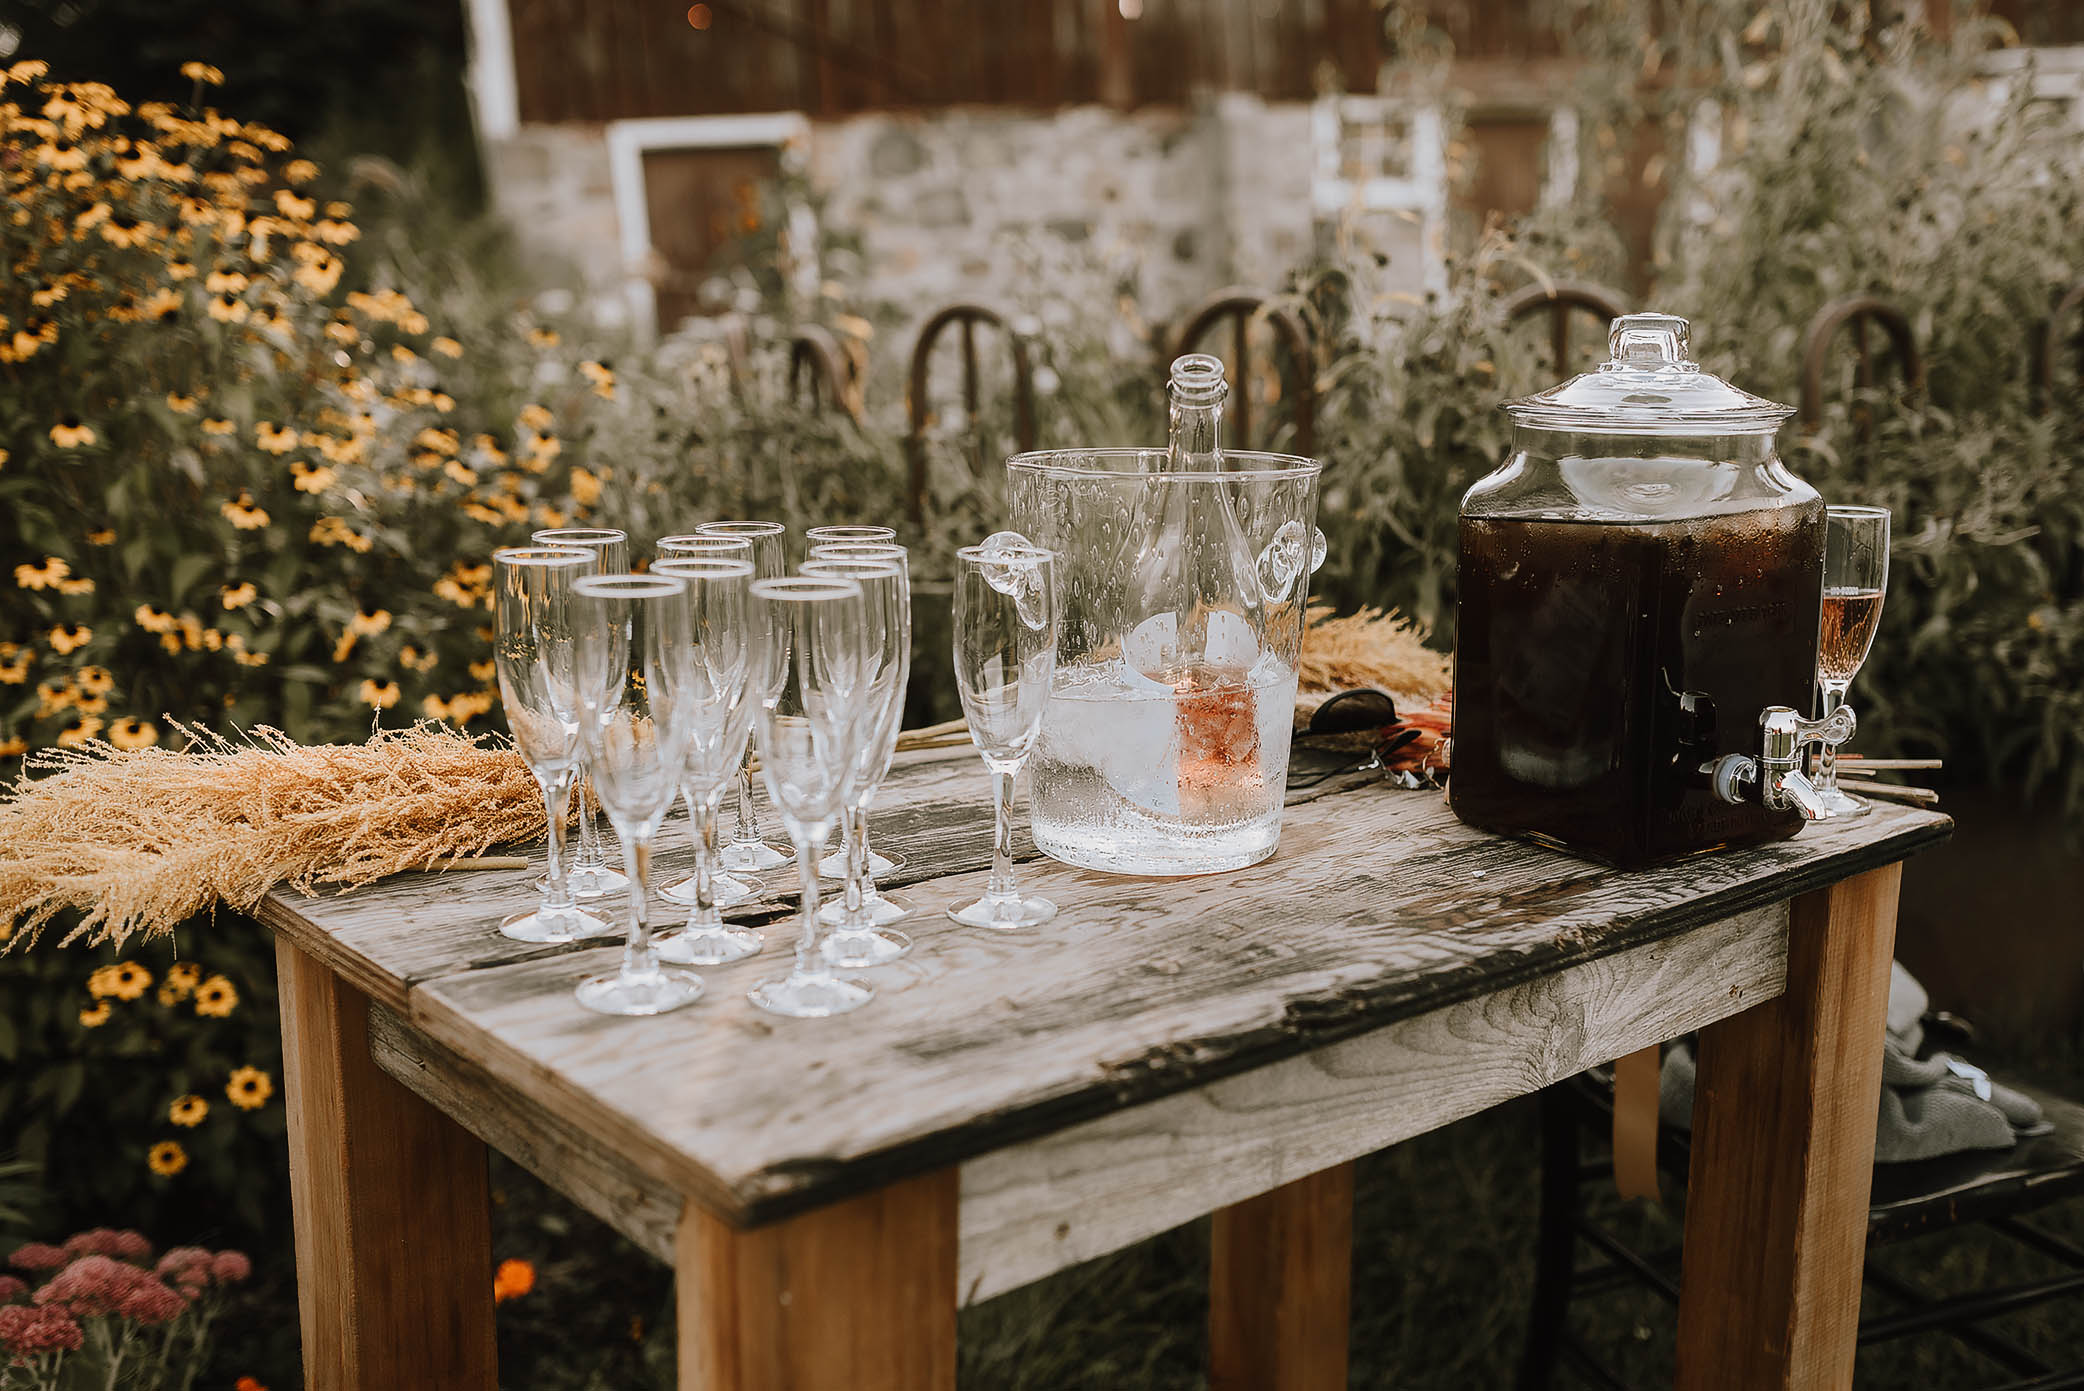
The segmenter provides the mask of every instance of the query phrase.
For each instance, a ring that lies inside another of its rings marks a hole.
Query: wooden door
[[[667,333],[687,316],[703,312],[699,289],[710,276],[757,258],[770,260],[776,229],[768,225],[778,209],[779,151],[775,146],[756,146],[649,150],[643,160],[648,225],[653,249],[658,328]]]

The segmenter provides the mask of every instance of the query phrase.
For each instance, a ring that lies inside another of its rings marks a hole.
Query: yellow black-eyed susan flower
[[[59,731],[56,742],[61,747],[77,747],[91,742],[99,735],[103,727],[103,720],[93,715],[81,714],[70,724]]]
[[[238,499],[226,501],[220,508],[221,513],[239,530],[253,530],[267,527],[272,519],[267,511],[254,503],[250,495],[242,492]]]
[[[153,974],[142,965],[133,961],[123,961],[100,968],[89,978],[89,992],[99,997],[112,997],[125,1001],[133,1001],[141,997],[153,982]]]
[[[0,740],[0,758],[16,758],[26,754],[29,747],[26,740],[17,734]],[[12,924],[5,924],[6,931],[0,933],[0,941],[4,941],[7,937],[12,935]]]
[[[70,565],[61,558],[47,556],[42,566],[17,565],[13,571],[17,587],[39,591],[58,585],[70,572]]]
[[[67,655],[90,642],[94,631],[90,626],[82,624],[70,624],[52,628],[46,638],[52,649],[62,655]]]
[[[87,544],[98,547],[104,547],[113,544],[116,539],[116,532],[109,527],[88,532],[84,538]]]
[[[337,471],[329,466],[314,466],[302,460],[292,462],[293,486],[299,491],[316,495],[323,492],[337,480]]]
[[[68,417],[50,428],[49,436],[53,443],[61,448],[73,448],[93,445],[98,441],[98,435],[92,426],[82,423],[75,417]]]
[[[147,1157],[148,1166],[153,1174],[163,1177],[173,1177],[183,1171],[189,1163],[185,1149],[175,1141],[168,1140],[156,1143],[151,1147]]]
[[[92,1006],[83,1008],[78,1012],[78,1021],[83,1028],[98,1028],[108,1022],[112,1015],[112,1007],[108,999],[102,999]]]
[[[194,991],[201,977],[201,968],[195,962],[179,962],[169,968],[162,982],[159,996],[161,1004],[172,1005],[185,999]]]
[[[199,408],[196,397],[170,392],[165,396],[165,402],[169,409],[179,414],[192,414]]]
[[[379,684],[372,678],[365,678],[358,687],[357,698],[373,707],[380,709],[388,708],[396,704],[402,694],[395,680]]]
[[[206,308],[210,316],[217,321],[231,323],[242,322],[249,317],[250,309],[243,300],[228,299],[220,295],[209,299]]]
[[[236,1070],[230,1076],[226,1089],[227,1096],[234,1105],[245,1110],[254,1110],[263,1107],[273,1094],[274,1086],[269,1073],[247,1065]]]
[[[300,185],[310,182],[318,177],[319,169],[315,162],[305,158],[290,160],[283,168],[283,175],[289,183]]]
[[[222,437],[232,435],[236,430],[235,424],[228,419],[214,418],[205,418],[202,423],[201,428],[206,435]]]
[[[463,346],[458,340],[447,336],[438,336],[432,340],[430,345],[434,352],[453,359],[462,357],[463,352]]]
[[[528,430],[539,435],[547,435],[554,425],[554,418],[547,408],[539,404],[532,403],[523,407],[518,416],[519,423]]]
[[[298,442],[297,432],[290,428],[278,426],[269,421],[261,421],[255,425],[255,443],[264,451],[279,455],[295,448]]]
[[[114,688],[114,676],[107,668],[97,665],[89,665],[76,672],[74,679],[80,689],[90,695],[105,695]]]
[[[235,611],[253,602],[257,597],[257,588],[250,582],[243,581],[235,586],[220,586],[220,599],[223,609],[227,611]]]
[[[176,1099],[169,1107],[169,1120],[173,1124],[187,1128],[195,1128],[208,1116],[209,1102],[199,1095],[189,1094]]]
[[[195,1009],[198,1015],[217,1018],[229,1017],[234,1011],[238,1003],[238,992],[229,979],[221,975],[213,975],[195,988]]]
[[[192,60],[183,64],[180,70],[181,75],[201,84],[216,86],[224,85],[224,77],[221,71],[215,67],[196,60]]]
[[[110,727],[108,733],[108,741],[120,749],[129,750],[143,749],[156,745],[159,739],[159,730],[153,722],[133,716],[125,716],[116,720]]]

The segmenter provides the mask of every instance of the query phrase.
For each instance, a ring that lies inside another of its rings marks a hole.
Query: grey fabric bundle
[[[2011,1148],[2020,1138],[2048,1130],[2037,1102],[1989,1079],[1979,1068],[1940,1052],[1920,1060],[1916,1055],[1923,1042],[1922,1018],[1930,1001],[1925,990],[1899,963],[1893,966],[1876,1143],[1876,1163],[1912,1162],[1970,1150]],[[1689,1044],[1681,1042],[1666,1050],[1660,1075],[1660,1118],[1667,1124],[1690,1130],[1695,1086],[1695,1060]]]

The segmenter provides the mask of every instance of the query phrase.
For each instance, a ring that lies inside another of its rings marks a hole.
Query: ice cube
[[[1157,613],[1135,626],[1123,644],[1130,665],[1143,674],[1159,678],[1185,661],[1203,661],[1213,666],[1249,669],[1258,659],[1261,651],[1257,633],[1248,619],[1226,609],[1207,613],[1205,646],[1200,654],[1183,654],[1177,649],[1178,616],[1171,613]]]
[[[1044,724],[1042,758],[1092,768],[1118,796],[1146,811],[1169,818],[1180,814],[1179,735],[1175,691],[1169,683],[1153,680],[1118,660],[1059,672]]]

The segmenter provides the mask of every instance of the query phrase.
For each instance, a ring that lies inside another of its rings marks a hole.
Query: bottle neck
[[[1168,468],[1176,472],[1213,472],[1220,470],[1221,448],[1220,440],[1223,400],[1221,393],[1207,401],[1188,401],[1175,391],[1170,401],[1168,448]]]

